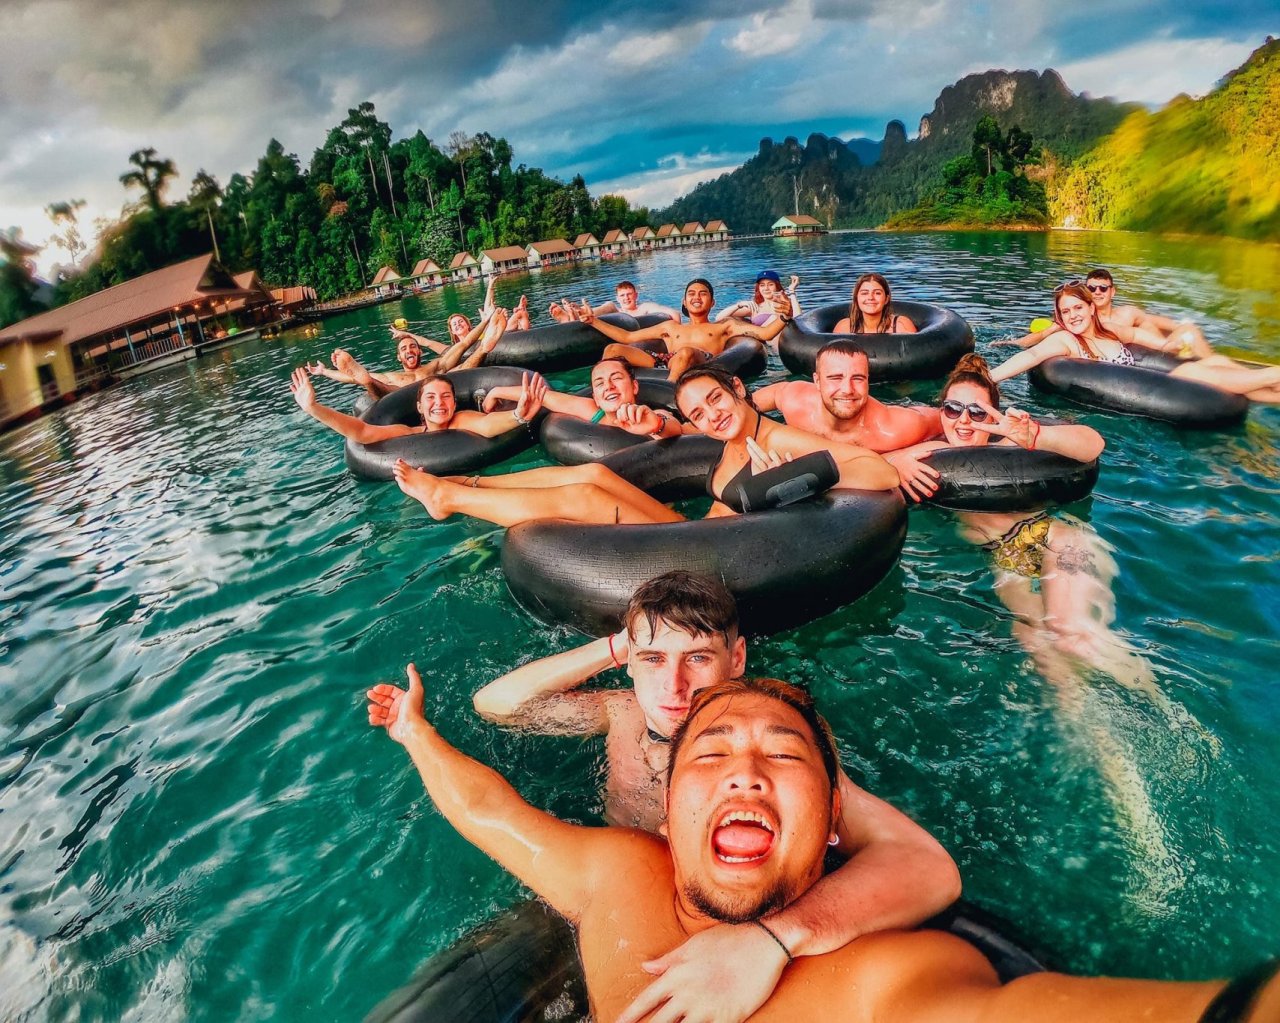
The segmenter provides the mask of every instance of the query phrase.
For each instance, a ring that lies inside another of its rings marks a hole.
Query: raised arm
[[[1006,438],[1024,449],[1047,451],[1085,462],[1092,461],[1100,456],[1105,446],[1104,438],[1090,427],[1079,424],[1050,425],[1041,423],[1022,410],[1010,406],[1003,414],[984,402],[981,406],[989,413],[987,422],[972,422],[972,428],[988,434]]]
[[[581,321],[592,326],[607,337],[618,343],[635,343],[663,338],[665,330],[669,329],[666,323],[661,323],[634,331],[630,331],[598,318],[590,306],[584,303],[578,312]]]
[[[619,659],[626,656],[627,635],[624,631],[617,636],[598,639],[569,651],[532,661],[493,681],[478,691],[473,698],[474,708],[481,717],[500,725],[516,727],[546,734],[586,735],[604,733],[608,728],[606,701],[609,695],[606,691],[576,692],[577,687],[608,668],[619,666]]]
[[[382,684],[368,691],[368,716],[371,726],[386,727],[389,735],[406,749],[438,810],[463,837],[503,866],[570,921],[577,921],[598,883],[596,872],[614,829],[573,826],[529,805],[500,774],[452,747],[423,716],[424,690],[419,674],[412,664],[408,669],[409,691]]]
[[[545,380],[540,374],[534,373],[533,377],[544,389],[542,393],[542,406],[553,412],[569,415],[580,419],[589,420],[599,411],[593,399],[582,396],[563,393],[548,388]],[[500,401],[519,402],[526,385],[521,385],[500,385],[489,389],[485,395],[482,408],[486,412],[492,412]]]
[[[773,341],[791,319],[790,299],[786,294],[779,294],[773,303],[775,318],[763,326],[758,326],[749,322],[736,323],[733,328],[733,337],[748,337],[767,343]]]
[[[516,407],[512,410],[481,413],[465,410],[454,416],[457,428],[486,437],[492,438],[508,432],[518,426],[528,426],[541,408],[548,386],[545,380],[539,374],[526,372],[523,376]]]
[[[367,423],[360,419],[319,404],[316,400],[313,387],[305,369],[299,368],[294,371],[291,382],[291,391],[295,400],[301,409],[313,418],[337,432],[345,438],[361,444],[368,444],[414,433],[414,428],[397,424],[378,426]]]
[[[508,321],[508,317],[505,309],[497,308],[481,324],[483,336],[464,361],[458,361],[475,343],[476,330],[474,329],[454,345],[448,353],[439,360],[438,372],[443,373],[451,372],[454,368],[463,369],[470,369],[479,367],[504,334]],[[453,357],[452,365],[446,361]]]
[[[798,286],[800,282],[799,276],[794,274],[790,276],[789,286],[786,293],[790,298],[791,314],[793,318],[799,316],[802,310],[798,296]]]
[[[1050,336],[1029,349],[1016,354],[994,369],[991,374],[993,380],[998,383],[1026,372],[1050,358],[1072,355],[1069,345],[1070,334],[1061,330],[1055,330]]]
[[[732,318],[745,318],[749,317],[750,307],[746,302],[740,300],[718,312],[713,318],[715,322],[720,322]]]
[[[321,376],[339,382],[349,384],[355,384],[360,383],[349,374],[328,367],[321,361],[317,360],[314,364],[310,363],[304,364],[306,371],[313,376]]]

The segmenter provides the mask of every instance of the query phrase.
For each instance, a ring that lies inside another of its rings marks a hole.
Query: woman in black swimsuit
[[[421,502],[432,517],[440,520],[458,512],[505,526],[543,519],[560,519],[588,524],[682,522],[684,517],[597,463],[532,469],[503,476],[446,478],[433,476],[400,461],[394,468],[395,480],[405,493]],[[697,368],[684,373],[675,391],[680,412],[702,433],[725,443],[724,453],[708,479],[708,491],[715,500],[708,518],[737,513],[720,499],[731,481],[739,475],[757,473],[814,452],[828,450],[839,468],[838,489],[891,490],[898,486],[897,472],[878,455],[866,449],[825,439],[765,418],[753,407],[741,381],[715,368]]]

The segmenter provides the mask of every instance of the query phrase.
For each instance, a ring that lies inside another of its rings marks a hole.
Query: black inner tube
[[[523,429],[513,422],[512,429],[496,437],[488,438],[457,429],[411,435],[364,446],[348,440],[345,445],[346,463],[353,473],[369,480],[392,480],[392,468],[398,457],[437,475],[466,474],[505,460],[526,449],[535,441],[538,424],[536,420]],[[454,386],[458,409],[477,410],[484,393],[496,386],[520,386],[523,374],[520,369],[494,366],[453,372],[447,376]],[[381,398],[361,417],[367,422],[378,425],[399,424],[421,426],[422,420],[416,406],[420,383],[413,383]]]
[[[957,510],[980,511],[1029,511],[1051,503],[1067,504],[1088,496],[1096,484],[1099,473],[1099,461],[1083,462],[1047,451],[1033,451],[1010,445],[984,445],[971,447],[952,447],[937,449],[921,459],[939,471],[938,490],[928,503]]]
[[[906,511],[901,493],[833,490],[818,498],[785,508],[716,519],[654,524],[600,525],[548,520],[527,523],[508,529],[501,560],[512,595],[536,617],[597,636],[616,631],[630,596],[641,583],[668,570],[682,569],[720,576],[737,599],[744,634],[767,634],[808,622],[861,598],[895,565],[905,539]],[[630,447],[606,459],[605,464],[629,481],[664,501],[703,493],[706,479],[719,454],[719,443],[704,437],[683,437]]]
[[[1160,420],[1186,428],[1219,429],[1238,425],[1247,415],[1250,403],[1247,398],[1192,380],[1171,376],[1169,372],[1182,362],[1167,354],[1130,346],[1136,364],[1132,366],[1117,365],[1106,361],[1059,357],[1050,359],[1031,370],[1029,376],[1034,387],[1084,406]]]
[[[779,342],[779,355],[791,373],[808,376],[813,373],[818,349],[834,339],[851,339],[867,352],[872,383],[922,379],[936,379],[949,373],[960,357],[974,350],[974,338],[969,324],[954,310],[938,305],[894,300],[895,313],[908,316],[918,328],[916,334],[834,334],[830,332],[838,321],[848,315],[848,303],[822,306],[803,314],[783,329]]]

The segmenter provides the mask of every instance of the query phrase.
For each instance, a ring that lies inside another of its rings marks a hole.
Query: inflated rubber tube
[[[630,433],[617,427],[594,424],[561,414],[552,413],[547,416],[541,429],[541,441],[549,456],[561,464],[573,465],[596,461],[623,449],[648,442],[650,438]],[[763,372],[767,361],[764,345],[748,339],[729,345],[722,354],[708,362],[742,378],[753,378]],[[654,408],[663,408],[675,412],[674,383],[668,380],[662,370],[639,369],[637,373],[640,402]]]
[[[359,395],[353,403],[351,414],[358,418],[362,418],[369,410],[374,405],[376,400],[366,392]]]
[[[1138,346],[1130,346],[1137,365],[1124,366],[1102,361],[1060,357],[1050,359],[1029,371],[1030,380],[1036,388],[1085,406],[1165,421],[1183,427],[1208,429],[1229,427],[1240,423],[1247,414],[1250,403],[1244,396],[1229,393],[1199,382],[1170,376],[1168,372],[1181,362],[1168,354],[1141,350]]]
[[[547,373],[587,366],[595,363],[611,340],[592,326],[579,322],[550,324],[521,331],[510,331],[503,334],[488,359],[496,366],[513,366]],[[638,321],[629,315],[616,313],[598,317],[603,321],[630,330],[640,329]]]
[[[783,329],[779,342],[779,356],[792,373],[807,376],[813,374],[817,352],[824,344],[837,339],[853,340],[868,353],[871,380],[875,383],[943,377],[952,370],[960,357],[974,350],[974,338],[969,324],[955,311],[943,306],[896,300],[892,302],[895,313],[905,315],[915,323],[918,332],[911,334],[834,334],[830,332],[838,321],[848,315],[848,303],[822,306],[801,315]]]
[[[728,344],[723,352],[702,365],[717,367],[745,381],[752,380],[761,375],[767,367],[767,350],[761,342],[747,338],[740,338]],[[666,369],[656,368],[636,368],[637,378],[666,383],[671,388],[674,402],[674,382],[668,381]],[[652,347],[645,342],[635,346],[643,349]]]
[[[833,490],[816,499],[785,508],[712,519],[661,524],[589,525],[552,520],[527,523],[508,529],[501,560],[512,595],[536,617],[598,636],[617,630],[630,596],[641,583],[667,571],[682,569],[720,576],[737,600],[742,628],[748,634],[766,634],[803,624],[857,600],[873,588],[895,565],[905,539],[906,509],[901,493]],[[638,445],[608,457],[603,464],[663,500],[704,493],[705,481],[719,454],[707,437],[687,437]]]
[[[422,433],[366,445],[347,440],[345,448],[346,464],[354,474],[370,480],[391,480],[393,463],[400,458],[437,475],[467,474],[505,460],[533,445],[539,424],[536,420],[525,428],[516,427],[492,439],[461,430]],[[454,385],[458,409],[477,409],[484,392],[496,386],[519,386],[523,375],[520,369],[498,366],[455,371],[448,376]],[[421,425],[421,417],[416,406],[420,384],[416,383],[399,389],[378,400],[362,417],[367,422],[380,425],[392,424]]]
[[[518,905],[462,937],[456,944],[429,959],[408,983],[383,1000],[365,1019],[365,1023],[511,1023],[515,1021],[552,1019],[573,1020],[589,1018],[590,1009],[574,934],[568,923],[540,902],[533,900]],[[1012,937],[1007,924],[979,908],[962,901],[924,925],[929,928],[946,931],[969,942],[988,958],[1002,983],[1047,969],[1040,958]]]
[[[1052,503],[1066,504],[1083,498],[1092,492],[1099,475],[1099,461],[1083,462],[1047,451],[1032,451],[1009,445],[988,445],[972,447],[952,447],[935,450],[921,459],[939,471],[938,490],[928,503],[957,510],[980,511],[1027,511]]]

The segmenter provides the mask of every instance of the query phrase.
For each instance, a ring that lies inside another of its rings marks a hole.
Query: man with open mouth
[[[1280,984],[1274,971],[1248,976],[1248,985],[1077,978],[1051,973],[1030,974],[1002,986],[989,962],[967,942],[939,931],[880,931],[820,955],[797,957],[771,914],[784,910],[822,882],[824,853],[840,818],[842,790],[834,741],[806,692],[777,680],[727,681],[694,694],[687,718],[673,737],[667,776],[665,839],[635,828],[573,826],[531,806],[496,772],[454,749],[425,719],[423,682],[410,665],[408,692],[387,685],[370,691],[369,721],[406,747],[438,809],[463,836],[510,871],[575,925],[594,1020],[633,1023],[648,1019],[721,1019],[671,1008],[685,984],[670,971],[653,983],[651,965],[669,949],[723,927],[757,936],[773,957],[771,992],[752,1018],[761,1022],[803,1020],[952,1021],[1077,1023],[1148,1019],[1177,1023],[1208,1019],[1268,1021],[1280,1010]],[[732,998],[732,989],[717,989],[712,997]]]

